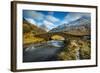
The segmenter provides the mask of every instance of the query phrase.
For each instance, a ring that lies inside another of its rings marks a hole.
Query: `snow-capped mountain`
[[[49,31],[52,32],[75,32],[75,31],[83,33],[83,32],[89,34],[90,32],[91,20],[90,19],[85,17],[81,17],[81,18],[71,22],[67,24],[63,24]]]
[[[37,26],[37,27],[46,31],[47,32],[74,32],[75,31],[83,33],[83,30],[85,34],[85,32],[88,33],[86,32],[90,33],[91,29],[90,31],[91,21],[91,19],[85,16],[82,17],[74,21],[72,21],[67,24],[54,25],[54,24],[48,21],[44,20],[42,24],[41,22],[41,25],[38,25],[36,22],[35,24],[34,20],[28,19],[25,20],[30,23],[33,25]],[[34,22],[34,24],[31,23],[33,23]],[[31,21],[32,22],[30,22],[30,21]]]

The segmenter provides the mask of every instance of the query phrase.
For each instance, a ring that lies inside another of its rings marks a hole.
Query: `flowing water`
[[[29,47],[24,50],[23,55],[23,62],[34,62],[47,61],[56,61],[57,59],[57,54],[63,49],[64,45],[64,41],[58,41],[52,40],[44,43],[34,44],[33,44],[29,46]]]

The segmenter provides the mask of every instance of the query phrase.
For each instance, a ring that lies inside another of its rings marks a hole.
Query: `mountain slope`
[[[52,32],[63,32],[72,34],[77,35],[90,35],[91,30],[90,27],[91,29],[90,24],[91,24],[89,19],[87,19],[83,17],[79,19],[78,19],[75,21],[73,21],[68,24],[63,24],[49,31]]]
[[[23,19],[23,30],[24,34],[26,32],[32,32],[34,34],[41,33],[45,33],[46,31],[40,28],[35,25],[28,22],[27,20]]]

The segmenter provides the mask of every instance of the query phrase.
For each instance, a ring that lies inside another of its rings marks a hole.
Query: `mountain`
[[[47,31],[48,32],[52,29],[56,27],[56,26],[58,26],[53,23],[49,21],[45,20],[43,22],[39,27]]]
[[[40,28],[34,24],[29,23],[24,17],[23,20],[23,30],[24,34],[26,32],[32,32],[34,34],[41,33],[45,33],[46,31]]]
[[[47,25],[43,24],[39,26],[41,27],[39,28],[41,28],[48,32],[49,30],[47,27]]]
[[[91,26],[90,28],[91,22],[90,23],[91,20],[85,17],[81,17],[81,18],[71,22],[67,24],[63,24],[49,31],[50,32],[63,32],[72,34],[77,35],[90,35],[91,29],[90,30]]]

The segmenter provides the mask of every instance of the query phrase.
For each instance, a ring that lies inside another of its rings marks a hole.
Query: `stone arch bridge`
[[[53,35],[58,35],[64,37],[65,41],[67,39],[80,39],[84,37],[85,36],[89,36],[87,35],[77,35],[79,34],[75,35],[63,32],[54,32],[52,33],[44,33],[33,35],[36,37],[38,37],[46,39],[46,40],[50,40]]]

